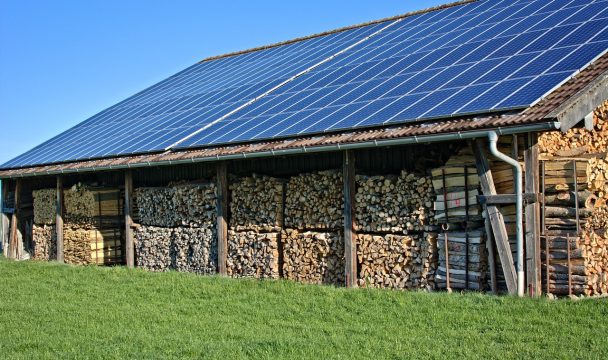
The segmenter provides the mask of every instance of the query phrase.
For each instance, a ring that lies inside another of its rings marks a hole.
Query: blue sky
[[[168,1],[148,0],[95,1],[61,0],[0,0],[0,164],[24,152],[100,111],[206,57],[262,45],[442,4],[445,0],[412,1],[382,0],[245,0],[211,1],[177,0]]]

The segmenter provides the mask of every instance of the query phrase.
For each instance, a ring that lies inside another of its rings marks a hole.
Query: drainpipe
[[[498,135],[494,132],[488,133],[490,153],[500,160],[507,163],[513,167],[515,172],[516,218],[516,236],[517,258],[516,262],[517,280],[517,296],[524,297],[524,275],[523,252],[523,215],[522,174],[522,169],[520,163],[516,160],[500,152],[497,148]]]

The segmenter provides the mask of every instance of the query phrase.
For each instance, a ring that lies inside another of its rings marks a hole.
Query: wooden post
[[[494,244],[493,236],[489,219],[485,218],[484,222],[486,234],[487,239],[486,240],[488,255],[488,261],[490,273],[491,287],[491,291],[494,295],[498,294],[497,276],[496,267],[495,255]],[[484,209],[487,213],[487,208],[485,205]]]
[[[344,187],[343,191],[344,199],[344,238],[345,260],[345,279],[347,287],[357,287],[357,282],[356,241],[355,237],[353,212],[354,207],[355,191],[355,158],[353,152],[346,150],[343,156],[343,181]]]
[[[526,276],[527,288],[530,296],[539,297],[542,291],[541,284],[540,229],[539,223],[540,213],[539,201],[525,205],[525,222]],[[537,135],[532,133],[527,134],[526,148],[524,153],[525,169],[525,193],[539,193],[539,155]]]
[[[228,195],[227,172],[227,166],[226,162],[221,162],[217,164],[217,187],[216,191],[217,220],[217,236],[218,242],[217,246],[218,258],[218,273],[223,276],[227,275],[227,238],[228,234],[227,223],[227,207]]]
[[[9,233],[10,221],[8,215],[4,211],[4,206],[8,195],[9,183],[5,179],[2,183],[2,190],[0,204],[0,209],[2,232],[0,235],[0,239],[3,253],[6,258],[8,256],[7,249],[8,244],[9,240]]]
[[[503,271],[509,294],[517,294],[517,284],[516,273],[503,215],[496,205],[486,205],[487,215],[491,225],[498,253],[500,258]],[[484,195],[496,195],[496,191],[487,157],[487,153],[484,147],[483,140],[477,139],[474,143],[473,150],[475,155],[477,171],[480,178],[481,187]]]
[[[133,183],[132,170],[125,171],[125,194],[124,205],[125,227],[125,246],[126,266],[129,268],[133,268],[135,264],[134,253],[133,226],[132,214],[133,202],[132,196],[133,192]]]
[[[17,179],[15,183],[14,198],[14,208],[13,213],[11,219],[10,228],[9,251],[9,258],[15,259],[19,259],[20,255],[20,249],[18,249],[18,221],[20,202],[21,180]]]
[[[56,241],[57,261],[63,264],[64,260],[64,255],[63,226],[63,212],[64,202],[63,179],[61,176],[57,176],[56,195]]]

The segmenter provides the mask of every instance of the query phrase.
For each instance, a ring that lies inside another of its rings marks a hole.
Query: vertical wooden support
[[[15,183],[14,198],[14,208],[13,213],[11,219],[10,227],[9,248],[9,258],[15,259],[19,259],[21,254],[20,253],[18,237],[18,220],[20,204],[21,180],[17,179]]]
[[[218,273],[221,275],[227,275],[227,238],[228,234],[227,227],[227,207],[228,195],[227,172],[227,166],[226,162],[220,162],[217,166],[217,186],[216,190],[217,222],[217,236],[218,242],[217,246],[218,260]]]
[[[125,187],[124,191],[125,195],[124,204],[125,228],[125,246],[126,266],[129,268],[133,268],[135,264],[134,248],[133,225],[132,215],[133,203],[133,181],[132,170],[125,171]]]
[[[347,287],[357,287],[356,242],[354,228],[354,219],[353,215],[355,190],[355,160],[354,153],[347,150],[343,156],[343,183],[344,187],[343,191],[344,199],[344,238],[345,260],[345,278]]]
[[[10,221],[8,215],[4,211],[4,207],[8,194],[9,184],[7,180],[2,180],[2,190],[0,202],[0,213],[1,219],[2,231],[0,235],[0,238],[2,249],[4,256],[8,256],[7,249],[8,244],[9,240],[9,235]]]
[[[494,241],[490,222],[487,217],[484,221],[486,236],[486,240],[488,255],[488,261],[490,273],[491,287],[491,291],[494,295],[498,294],[498,290],[497,277],[495,256]],[[484,205],[484,210],[487,214],[487,209]]]
[[[517,294],[517,282],[516,273],[503,215],[496,205],[487,205],[486,208],[488,218],[493,232],[497,250],[500,258],[505,280],[509,294]],[[475,155],[477,171],[479,176],[483,195],[496,195],[496,191],[487,157],[487,153],[482,139],[476,139],[473,145],[473,150]]]
[[[536,202],[525,205],[525,233],[526,286],[530,296],[537,297],[541,295],[541,271],[540,236],[540,226],[539,222],[540,214],[540,207],[538,202]],[[524,154],[525,170],[525,193],[539,193],[539,155],[537,135],[532,133],[528,133],[526,141],[526,146]]]
[[[64,260],[64,245],[63,236],[64,232],[63,225],[63,212],[64,201],[63,178],[60,176],[57,177],[56,196],[56,241],[57,261],[63,264]]]

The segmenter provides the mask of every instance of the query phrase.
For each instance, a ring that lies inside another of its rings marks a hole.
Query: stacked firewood
[[[230,230],[228,236],[227,275],[234,277],[249,277],[261,279],[269,278],[274,279],[279,278],[279,253],[278,244],[280,233],[259,233],[254,231],[238,232]]]
[[[344,284],[345,265],[344,264],[344,248],[343,235],[339,232],[322,232],[300,231],[292,229],[288,229],[282,232],[283,252],[283,274],[285,278],[306,283],[340,285]]]
[[[209,182],[192,182],[190,183],[173,183],[166,187],[144,187],[135,189],[135,218],[140,225],[135,232],[135,242],[137,266],[154,271],[165,271],[172,270],[204,274],[215,273],[217,268],[216,189],[215,183]]]
[[[450,289],[463,289],[484,290],[486,285],[487,267],[487,259],[485,233],[481,230],[470,230],[462,232],[451,232],[444,234],[440,234],[437,242],[439,250],[439,265],[436,278],[436,283],[439,288],[446,288],[447,284],[447,275],[449,272]]]
[[[50,224],[54,224],[56,219],[56,196],[57,194],[56,189],[43,189],[39,190],[32,190],[34,213],[34,223],[39,225]]]
[[[94,187],[79,183],[64,191],[65,215],[65,223],[88,224],[99,225],[100,222],[107,226],[119,227],[120,224],[123,205],[120,190],[114,188]]]
[[[539,145],[541,153],[547,156],[563,156],[570,157],[588,153],[605,153],[608,149],[608,100],[594,112],[593,123],[593,130],[588,130],[584,128],[573,128],[564,133],[560,131],[547,132],[542,134],[539,138]]]
[[[233,180],[230,186],[231,194],[230,208],[231,212],[231,217],[229,222],[227,264],[227,274],[234,277],[279,278],[279,250],[280,232],[283,220],[283,182],[279,179],[266,176],[255,175]]]
[[[217,264],[217,240],[215,227],[179,227],[171,228],[151,226],[139,226],[135,232],[135,246],[137,254],[137,266],[153,271],[165,271],[172,270],[205,274],[211,274],[216,272]]]
[[[433,289],[434,279],[437,263],[437,236],[433,233],[426,233],[421,235],[375,235],[359,234],[357,239],[358,243],[357,257],[359,265],[358,286],[363,287],[406,289],[421,288],[429,290]]]
[[[356,180],[357,190],[355,201],[355,207],[356,227],[358,232],[376,232],[407,233],[413,231],[418,232],[428,230],[435,222],[432,206],[434,194],[431,177],[417,176],[403,170],[399,176],[365,176],[359,175]]]
[[[216,185],[211,182],[197,182],[171,185],[167,187],[140,187],[135,190],[135,214],[134,221],[144,225],[171,227],[181,226],[192,227],[201,226],[215,221],[216,209]]]
[[[169,270],[170,264],[170,246],[173,235],[173,229],[169,228],[153,226],[139,226],[135,232],[135,246],[137,267],[143,268],[152,271],[165,271]]]
[[[34,223],[32,228],[33,252],[32,258],[36,260],[45,260],[47,261],[56,259],[56,231],[54,225],[44,225],[46,224],[39,225]]]
[[[252,177],[244,177],[235,182],[230,185],[231,195],[230,208],[231,212],[230,227],[236,231],[249,230],[254,230],[262,232],[275,232],[280,230],[283,218],[283,182],[279,179],[266,176],[258,176],[254,174]]]
[[[588,160],[572,159],[548,160],[544,162],[545,172],[544,220],[546,232],[544,247],[541,252],[543,263],[543,286],[547,290],[547,269],[549,278],[548,291],[555,295],[597,295],[608,294],[608,237],[606,230],[608,223],[608,207],[606,203],[606,195],[608,172],[607,161],[594,157]]]
[[[342,173],[339,171],[321,171],[317,172],[302,174],[290,178],[288,183],[285,204],[285,225],[288,228],[299,229],[316,229],[320,230],[335,229],[341,229],[343,225],[343,184]]]

